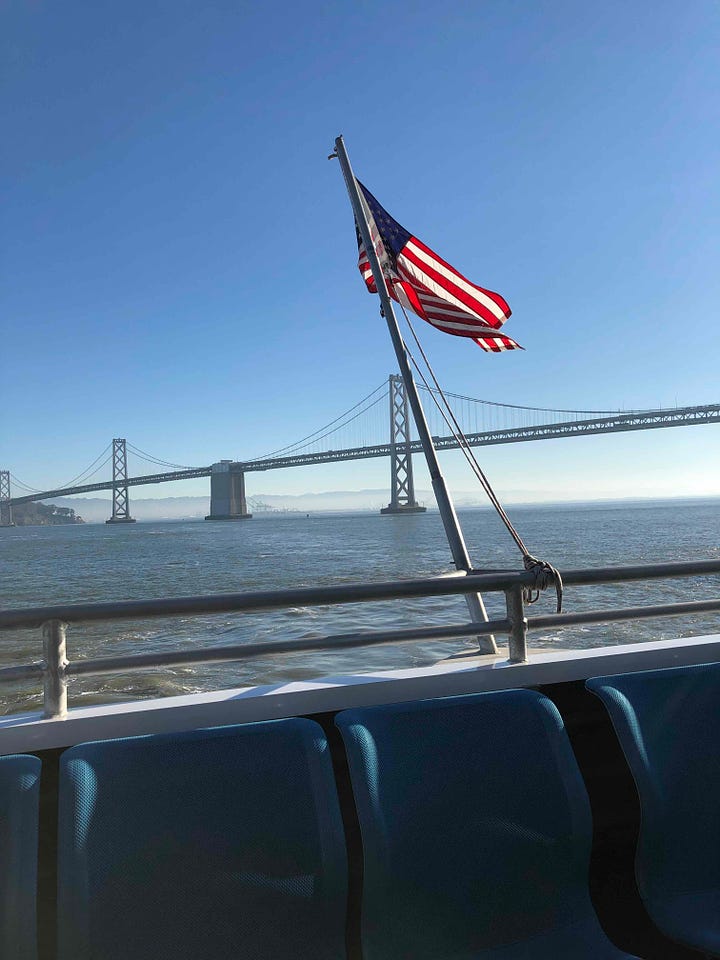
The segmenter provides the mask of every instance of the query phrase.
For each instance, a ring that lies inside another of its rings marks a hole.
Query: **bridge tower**
[[[15,526],[13,519],[11,498],[10,485],[10,475],[9,471],[0,471],[0,527],[10,527]]]
[[[210,514],[205,517],[206,520],[221,521],[232,521],[250,519],[253,515],[248,512],[245,488],[245,475],[241,464],[228,460],[223,460],[212,465],[211,480],[211,493]]]
[[[129,501],[126,438],[114,438],[113,443],[113,450],[112,454],[113,464],[113,496],[112,517],[105,522],[109,524],[118,523],[134,523],[135,519],[130,516],[129,509]]]
[[[403,379],[400,375],[389,375],[391,461],[391,503],[380,511],[383,515],[419,513],[425,512],[426,508],[418,504],[415,498],[410,441],[410,424],[407,395]]]

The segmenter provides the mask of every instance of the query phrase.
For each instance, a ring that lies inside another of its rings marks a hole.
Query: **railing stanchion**
[[[67,716],[67,682],[65,670],[68,662],[66,655],[66,634],[67,624],[59,620],[51,620],[43,623],[44,675],[44,689],[43,712],[45,717],[49,719],[61,719]]]
[[[509,635],[509,662],[514,663],[523,663],[528,661],[527,644],[527,638],[528,622],[525,616],[522,587],[514,587],[505,591],[507,613],[507,617],[510,622],[511,628]]]

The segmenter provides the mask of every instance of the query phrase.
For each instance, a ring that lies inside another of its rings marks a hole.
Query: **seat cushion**
[[[41,762],[37,757],[25,755],[13,755],[0,758],[0,956],[5,960],[34,960],[37,956],[36,893],[37,881],[39,799]]]
[[[720,664],[712,664],[592,678],[586,686],[605,703],[638,789],[642,815],[636,862],[636,875],[643,900],[655,924],[667,935],[686,944],[720,954],[720,815]]]
[[[362,935],[365,960],[471,960],[511,960],[522,957],[625,957],[605,937],[589,900],[587,874],[592,833],[588,799],[558,711],[546,697],[523,690],[347,711],[335,718],[345,743],[361,827],[364,856]]]
[[[232,957],[263,960],[308,956],[336,960],[345,956],[346,868],[344,838],[327,742],[321,728],[312,721],[300,719],[254,724],[182,734],[83,744],[64,753],[61,763],[59,877],[59,954],[62,960],[225,960]]]

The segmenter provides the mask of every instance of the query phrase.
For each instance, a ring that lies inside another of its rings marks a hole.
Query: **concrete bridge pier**
[[[248,512],[245,489],[245,475],[240,466],[229,460],[225,460],[212,464],[211,481],[211,495],[210,514],[204,519],[216,521],[229,521],[242,520],[251,518],[252,514]]]

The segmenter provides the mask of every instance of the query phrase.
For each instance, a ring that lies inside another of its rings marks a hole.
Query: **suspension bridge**
[[[112,514],[107,523],[131,523],[129,488],[209,476],[212,502],[207,520],[238,520],[251,518],[252,499],[246,496],[245,474],[315,464],[388,457],[391,465],[391,500],[383,513],[411,513],[425,510],[415,499],[411,455],[422,451],[420,443],[412,437],[408,404],[401,376],[391,375],[388,381],[326,425],[294,443],[251,460],[222,460],[206,466],[185,466],[164,461],[137,448],[127,440],[116,438],[85,470],[61,486],[46,490],[35,489],[17,478],[10,470],[0,470],[0,526],[13,525],[12,508],[21,504],[105,490],[112,490]],[[597,434],[673,427],[720,422],[720,404],[628,411],[554,409],[498,403],[446,392],[461,434],[452,426],[438,401],[438,391],[420,386],[429,425],[437,450],[444,450]],[[127,458],[137,463],[163,468],[159,471],[130,474]],[[92,479],[110,468],[112,479]]]

